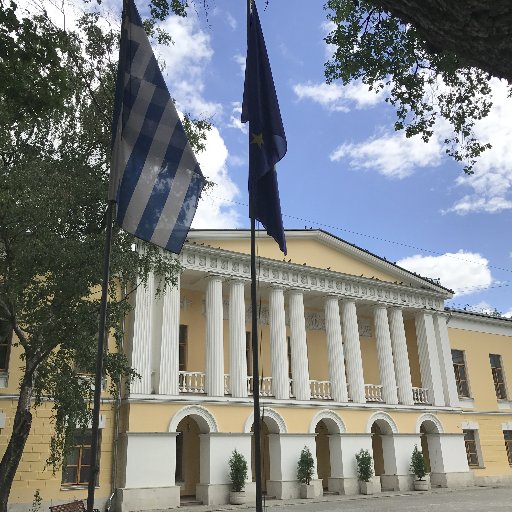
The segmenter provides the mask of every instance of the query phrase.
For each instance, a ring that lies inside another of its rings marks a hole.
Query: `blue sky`
[[[260,0],[258,8],[272,68],[288,143],[288,153],[277,167],[285,228],[321,228],[425,276],[436,278],[457,292],[452,305],[512,313],[512,244],[510,240],[512,205],[512,100],[507,98],[505,84],[494,81],[495,104],[490,117],[477,127],[478,135],[495,146],[480,161],[472,178],[464,177],[461,166],[444,156],[443,141],[447,128],[440,124],[436,135],[428,145],[393,131],[394,109],[359,83],[344,88],[339,84],[325,85],[323,71],[330,52],[323,39],[329,30],[322,2],[307,0],[270,0],[268,6]],[[239,122],[246,48],[245,1],[210,0],[207,20],[200,1],[185,19],[170,18],[165,24],[174,40],[173,46],[154,48],[162,63],[170,91],[180,110],[210,118],[215,127],[208,138],[207,150],[199,156],[203,172],[218,184],[200,205],[194,224],[198,228],[248,227],[247,208],[247,134]],[[136,0],[142,13],[146,4]],[[108,0],[107,4],[116,5],[122,3]]]

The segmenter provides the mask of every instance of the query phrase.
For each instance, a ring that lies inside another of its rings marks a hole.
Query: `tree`
[[[116,53],[119,35],[116,30],[100,30],[99,13],[84,14],[75,33],[64,32],[55,27],[45,15],[17,17],[16,6],[12,1],[6,8],[0,1],[0,78],[0,168],[0,331],[21,347],[23,370],[12,433],[0,465],[0,512],[6,512],[10,489],[31,429],[33,407],[38,407],[46,397],[52,400],[55,431],[48,463],[57,469],[69,447],[75,429],[86,428],[90,419],[92,396],[90,382],[80,378],[80,373],[93,373],[98,329],[99,294],[94,293],[101,286],[111,133],[110,128],[116,62],[110,57]],[[120,347],[123,335],[122,320],[130,306],[128,300],[139,281],[143,284],[151,271],[162,277],[162,287],[174,285],[179,262],[151,245],[138,252],[132,249],[137,239],[117,229],[113,236],[108,321],[112,342]],[[130,380],[136,376],[121,351],[111,347],[105,354],[105,370],[114,394],[118,392],[121,379]],[[187,119],[185,125],[195,150],[201,149],[208,124]],[[149,27],[158,38],[166,35],[157,30],[156,20],[149,20]],[[13,71],[24,80],[12,84]],[[183,4],[176,0],[176,11]]]
[[[302,449],[299,460],[297,464],[297,478],[301,484],[302,483],[309,485],[313,476],[314,472],[314,460],[309,448],[306,446]]]
[[[419,134],[425,142],[430,139],[440,118],[446,120],[452,128],[452,135],[445,139],[446,152],[457,160],[464,162],[466,173],[472,173],[477,157],[491,145],[479,142],[473,131],[475,122],[488,114],[492,105],[489,81],[491,77],[512,79],[512,66],[504,55],[509,55],[511,42],[512,5],[504,0],[490,3],[474,0],[466,2],[450,2],[446,0],[405,1],[387,0],[327,0],[328,20],[334,22],[334,29],[326,38],[327,43],[334,45],[335,53],[326,65],[325,72],[327,81],[341,80],[345,84],[358,79],[376,91],[386,89],[386,100],[397,109],[396,130],[404,129],[408,137]]]

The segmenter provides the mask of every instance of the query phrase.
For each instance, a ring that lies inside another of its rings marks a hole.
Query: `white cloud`
[[[508,318],[512,318],[512,309],[510,309],[510,310],[502,314],[502,316]]]
[[[232,112],[230,116],[230,120],[227,126],[233,128],[240,130],[242,133],[247,134],[248,130],[247,123],[241,123],[242,103],[240,102],[234,102],[232,105]]]
[[[371,138],[362,143],[354,144],[343,144],[337,147],[330,155],[330,161],[339,161],[344,158],[348,158],[352,167],[358,169],[373,169],[386,176],[400,179],[411,175],[416,167],[430,167],[440,165],[442,154],[440,143],[437,139],[433,139],[427,144],[418,136],[407,138],[402,132],[397,134],[386,133],[382,136]]]
[[[455,181],[459,187],[473,189],[470,193],[466,194],[446,211],[461,214],[473,212],[480,212],[495,213],[512,208],[512,143],[512,125],[509,121],[512,117],[512,99],[508,97],[508,86],[506,82],[494,79],[491,81],[493,94],[493,106],[488,116],[477,123],[475,127],[475,132],[479,140],[485,143],[490,142],[493,147],[482,154],[475,168],[475,173],[470,176],[461,176]]]
[[[199,28],[197,15],[192,10],[186,18],[174,16],[169,17],[161,26],[171,34],[173,41],[172,45],[160,45],[155,48],[160,60],[165,63],[164,76],[169,85],[171,95],[176,99],[178,108],[195,116],[210,118],[223,112],[220,104],[206,100],[203,95],[205,88],[204,78],[205,70],[212,58],[213,52],[210,35]]]
[[[384,91],[369,90],[367,85],[360,82],[352,83],[345,86],[337,83],[328,84],[324,82],[316,83],[307,82],[309,83],[300,83],[293,86],[294,91],[299,100],[308,99],[319,104],[330,111],[334,111],[349,112],[352,106],[358,109],[370,107],[375,105],[383,100]]]
[[[228,174],[226,163],[228,159],[228,150],[217,128],[213,127],[207,137],[205,150],[197,155],[203,174],[210,180],[216,183],[212,190],[203,194],[198,207],[192,226],[196,228],[233,228],[239,226],[239,216],[232,202],[239,195],[239,190]]]
[[[448,253],[438,256],[428,256],[416,255],[405,258],[397,262],[398,265],[403,267],[410,271],[415,272],[425,277],[440,279],[441,285],[450,289],[454,290],[456,296],[468,295],[472,293],[486,289],[492,284],[493,280],[488,264],[488,260],[479,254],[460,250],[456,253]]]
[[[246,61],[246,56],[245,56],[241,54],[235,54],[233,58],[233,59],[239,67],[240,69],[240,74],[241,76],[245,76]]]
[[[237,26],[237,21],[232,15],[230,12],[227,12],[225,16],[226,16],[226,21],[232,30],[236,30]]]

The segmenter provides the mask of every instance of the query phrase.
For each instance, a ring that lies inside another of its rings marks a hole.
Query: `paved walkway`
[[[285,512],[289,507],[293,507],[293,512],[329,512],[333,511],[352,512],[435,512],[497,512],[512,511],[512,487],[472,487],[463,489],[438,489],[422,492],[385,492],[370,496],[359,495],[353,496],[328,495],[323,497],[309,500],[300,499],[290,500],[267,500],[264,504],[264,512]],[[254,504],[240,506],[228,505],[206,506],[202,505],[186,506],[180,507],[179,512],[201,512],[247,510],[254,510]]]

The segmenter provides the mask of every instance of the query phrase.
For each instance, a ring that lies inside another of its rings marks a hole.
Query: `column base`
[[[409,491],[414,489],[414,476],[410,474],[405,475],[381,475],[380,478],[382,491]]]
[[[180,486],[173,486],[171,487],[137,488],[119,488],[116,492],[115,505],[114,509],[120,512],[128,512],[150,510],[176,508],[180,506]]]
[[[216,505],[229,504],[230,498],[231,484],[196,484],[196,499],[202,502],[203,505]],[[246,498],[247,502],[251,502],[255,500],[255,482],[247,482],[245,488]]]
[[[449,473],[430,473],[431,488],[440,487],[469,487],[475,484],[474,480],[474,476],[472,472],[453,472]]]
[[[328,490],[331,492],[335,492],[341,495],[354,495],[359,494],[359,483],[357,478],[328,478]]]
[[[267,495],[270,497],[274,497],[281,500],[288,499],[295,499],[300,498],[300,483],[297,481],[274,481],[268,480],[266,490],[267,488]]]

